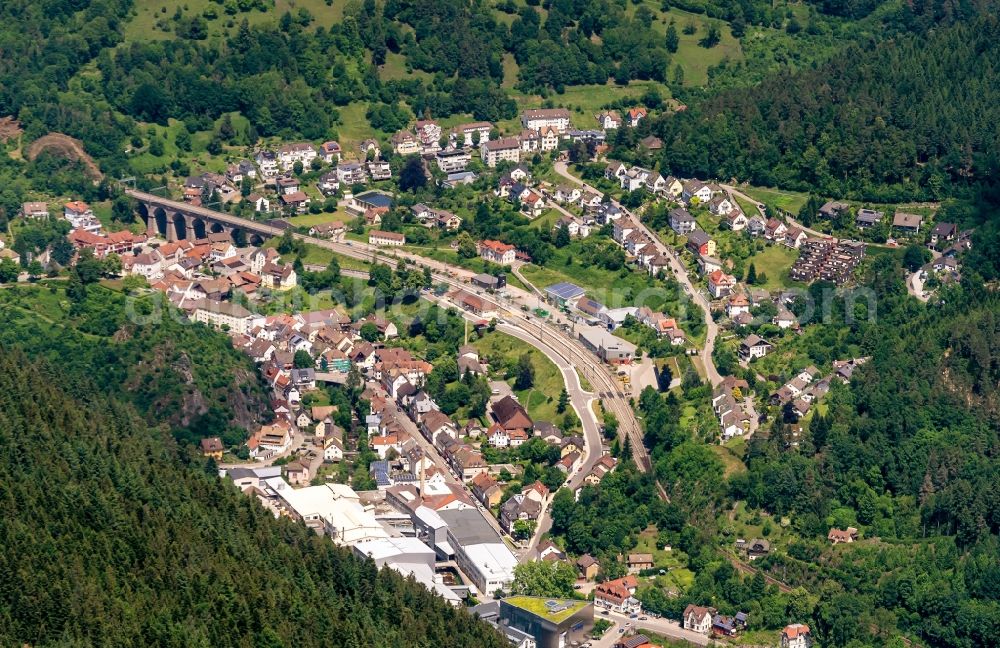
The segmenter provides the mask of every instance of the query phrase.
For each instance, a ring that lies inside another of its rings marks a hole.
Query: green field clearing
[[[737,195],[733,194],[731,196],[737,203],[743,212],[748,218],[757,214],[758,212],[756,205],[756,203],[745,199]]]
[[[797,283],[792,281],[789,277],[789,270],[798,256],[798,252],[783,245],[771,245],[748,259],[746,266],[753,262],[759,277],[762,272],[766,274],[766,281],[762,286],[769,290],[781,289]]]
[[[638,535],[637,542],[634,553],[647,553],[652,554],[653,558],[654,566],[661,569],[672,569],[680,567],[684,564],[679,558],[677,552],[657,548],[656,544],[658,533],[655,526],[649,526]]]
[[[144,123],[140,126],[146,145],[144,149],[130,157],[129,164],[136,173],[144,174],[155,173],[162,169],[168,169],[171,162],[176,159],[186,162],[190,165],[192,174],[203,171],[224,172],[228,161],[242,158],[243,147],[224,145],[223,155],[213,156],[206,152],[215,131],[221,123],[224,117],[220,117],[213,125],[213,130],[199,131],[191,134],[191,151],[181,151],[176,144],[178,134],[185,129],[183,122],[171,118],[166,126]],[[163,155],[155,156],[149,152],[148,142],[150,129],[164,142]],[[238,133],[246,131],[249,127],[249,120],[237,112],[229,113],[234,128]]]
[[[680,64],[684,71],[684,86],[701,86],[706,84],[708,79],[707,72],[709,67],[716,65],[726,59],[737,61],[744,59],[739,40],[733,37],[729,25],[725,21],[671,7],[667,12],[662,10],[661,3],[655,0],[646,0],[638,4],[630,3],[626,5],[628,14],[634,15],[636,7],[644,3],[658,18],[653,22],[653,29],[664,35],[671,20],[675,21],[679,39],[678,51],[671,56],[671,76],[673,66]],[[703,48],[697,43],[706,35],[709,24],[716,24],[720,27],[721,39],[717,45],[711,48]],[[696,33],[689,35],[683,33],[684,26],[692,22],[697,28]]]
[[[627,86],[620,86],[613,83],[584,85],[567,87],[562,94],[553,93],[546,98],[538,95],[511,94],[517,102],[519,110],[542,107],[547,101],[558,107],[565,107],[575,114],[571,116],[574,126],[581,128],[597,128],[596,114],[607,104],[625,97],[638,98],[651,89],[656,89],[665,100],[672,96],[668,87],[655,81],[631,81]],[[510,133],[521,132],[519,117],[499,122],[498,126],[503,130]]]
[[[503,71],[504,75],[502,85],[505,88],[513,88],[518,79],[519,70],[519,66],[512,54],[508,53],[503,56]]]
[[[759,187],[740,187],[740,190],[756,200],[777,207],[794,215],[798,212],[808,199],[808,194],[800,192],[788,191],[775,188]]]
[[[677,20],[679,27],[679,45],[677,53],[673,57],[672,63],[681,65],[684,71],[684,86],[702,86],[708,82],[708,68],[720,63],[725,59],[736,61],[743,59],[742,50],[739,41],[733,37],[727,23],[707,18],[672,8],[668,14]],[[721,31],[721,41],[714,48],[704,48],[697,42],[704,37],[710,23],[719,24]],[[694,22],[698,27],[696,34],[688,35],[683,33],[683,26],[689,22]]]
[[[745,448],[746,441],[743,439],[735,439],[724,446],[714,445],[710,446],[713,452],[718,456],[725,466],[725,475],[728,479],[730,475],[747,471],[746,467],[741,460],[742,452],[740,448],[740,444]],[[738,445],[732,442],[739,441]]]
[[[387,52],[385,64],[380,67],[380,77],[385,80],[397,80],[411,78],[419,78],[429,82],[434,76],[427,72],[415,69],[408,71],[406,65],[406,57],[402,54],[391,52]]]
[[[309,214],[287,218],[283,219],[295,227],[311,227],[315,225],[324,224],[339,220],[347,225],[353,218],[343,209],[339,209],[333,213],[327,212],[316,214]]]
[[[374,129],[366,117],[368,102],[354,102],[340,108],[340,119],[337,128],[340,143],[347,158],[359,158],[358,146],[361,142],[369,138],[374,138],[380,140],[385,140],[389,137],[388,133]]]
[[[540,289],[559,282],[568,282],[573,283],[585,289],[590,297],[604,304],[609,308],[636,305],[636,300],[641,294],[644,303],[655,310],[661,310],[666,299],[658,291],[649,289],[662,287],[662,283],[654,280],[651,287],[647,277],[633,270],[622,272],[612,272],[596,266],[565,265],[565,259],[573,254],[573,245],[558,251],[546,266],[542,267],[532,264],[527,264],[520,269],[527,280]]]
[[[548,230],[552,229],[555,223],[562,215],[562,214],[554,209],[550,209],[543,212],[541,216],[531,221],[530,227],[541,230]]]
[[[303,263],[307,265],[320,265],[324,266],[328,265],[333,258],[336,257],[341,268],[367,271],[369,267],[366,263],[358,259],[337,254],[330,250],[309,243],[305,243],[306,249],[306,254],[303,258]],[[267,248],[276,248],[280,240],[278,237],[265,241],[262,247]]]
[[[532,419],[553,422],[560,416],[556,411],[557,397],[565,385],[561,372],[551,360],[540,351],[509,335],[495,331],[486,334],[480,339],[472,342],[482,356],[490,359],[491,369],[498,369],[508,362],[515,363],[522,354],[528,353],[535,370],[534,388],[514,392],[522,405],[524,405]]]

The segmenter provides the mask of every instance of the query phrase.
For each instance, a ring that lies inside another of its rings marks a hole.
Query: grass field
[[[783,245],[770,245],[749,259],[746,266],[753,262],[759,277],[762,272],[766,274],[766,281],[762,286],[769,290],[781,289],[795,283],[789,279],[789,270],[798,256],[796,251]]]
[[[733,194],[732,197],[737,203],[742,211],[748,218],[758,213],[756,203],[747,200],[737,195]]]
[[[639,553],[647,553],[652,554],[654,567],[664,569],[672,569],[682,566],[682,561],[678,557],[673,550],[669,551],[657,548],[656,544],[658,533],[655,526],[650,526],[644,530],[638,535],[637,542],[634,552]]]
[[[503,69],[504,75],[502,85],[505,88],[513,88],[518,79],[519,70],[519,66],[513,55],[509,53],[504,55],[503,62]]]
[[[653,29],[664,35],[670,22],[675,22],[679,38],[678,51],[672,56],[671,67],[678,64],[684,69],[684,85],[690,86],[706,85],[708,68],[718,64],[725,59],[736,61],[743,59],[743,53],[739,41],[732,36],[729,25],[725,21],[671,7],[668,11],[663,11],[658,0],[644,0],[642,3],[627,3],[627,11],[633,16],[638,5],[645,5],[658,17],[653,23]],[[710,24],[715,24],[720,28],[721,40],[715,47],[705,48],[698,44],[707,32]],[[686,34],[682,31],[687,24],[693,24],[696,28],[695,34]]]
[[[361,260],[337,254],[331,251],[312,244],[306,243],[306,254],[303,258],[303,263],[307,265],[320,265],[324,266],[328,265],[333,258],[336,257],[341,268],[367,271],[369,266]],[[273,238],[264,242],[262,247],[267,248],[276,248],[279,242],[279,238]]]
[[[534,387],[528,390],[515,391],[520,403],[525,406],[530,416],[535,420],[554,422],[559,415],[556,411],[558,395],[565,386],[562,374],[552,361],[540,351],[509,335],[494,331],[485,335],[472,343],[479,351],[482,356],[490,359],[491,369],[498,369],[507,363],[516,363],[521,354],[528,353],[535,370]]]
[[[740,190],[756,200],[779,208],[796,215],[809,197],[806,193],[763,187],[740,187]]]
[[[747,471],[746,467],[741,460],[742,453],[741,446],[745,448],[746,442],[744,439],[733,439],[739,444],[731,442],[724,446],[714,445],[710,446],[711,448],[721,460],[725,467],[725,475],[728,479],[730,475]]]
[[[340,122],[337,127],[339,140],[345,153],[353,157],[359,156],[357,146],[366,139],[373,138],[385,140],[389,137],[388,133],[374,129],[366,117],[368,102],[354,102],[340,108]]]
[[[192,174],[203,171],[224,172],[227,164],[227,158],[238,159],[242,153],[242,148],[225,146],[223,154],[218,156],[209,155],[206,149],[213,137],[214,131],[224,119],[220,117],[213,126],[213,130],[197,131],[191,135],[191,151],[181,151],[176,144],[177,136],[185,127],[182,122],[171,118],[166,126],[155,124],[142,124],[141,128],[146,146],[129,159],[130,166],[136,173],[143,174],[158,173],[168,169],[171,162],[176,159],[186,162],[190,165]],[[163,141],[163,156],[154,156],[149,151],[149,131],[155,132],[155,136]],[[239,113],[229,113],[234,129],[238,132],[246,131],[249,127],[249,121]]]
[[[331,213],[309,214],[287,218],[283,219],[296,227],[310,227],[321,224],[329,223],[338,220],[345,223],[349,223],[352,218],[344,209],[339,209],[335,212]]]
[[[610,271],[597,266],[584,266],[575,261],[572,265],[566,265],[566,258],[574,258],[576,249],[575,244],[557,251],[544,268],[534,264],[528,264],[522,267],[521,273],[540,290],[554,283],[565,282],[574,283],[587,291],[588,296],[602,303],[609,308],[640,305],[637,300],[655,310],[661,310],[666,301],[662,283],[626,267],[621,271]]]
[[[406,57],[401,54],[392,52],[388,52],[386,56],[386,63],[380,67],[380,78],[387,80],[397,80],[409,78],[419,78],[429,82],[433,77],[430,73],[420,70],[412,70],[408,71],[406,65]]]

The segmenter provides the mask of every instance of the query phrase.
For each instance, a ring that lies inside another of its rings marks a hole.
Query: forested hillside
[[[121,294],[97,285],[73,288],[73,281],[70,288],[12,287],[0,291],[0,344],[16,345],[34,359],[45,359],[70,374],[87,375],[95,387],[133,405],[149,424],[165,424],[179,437],[195,441],[204,436],[222,436],[228,443],[238,444],[267,413],[265,392],[258,373],[248,358],[234,350],[227,338],[203,326],[187,322],[157,295],[130,302]]]
[[[796,451],[789,449],[781,422],[754,437],[745,455],[748,470],[729,481],[730,496],[776,515],[789,517],[804,540],[790,546],[787,555],[772,555],[762,563],[771,573],[821,594],[815,622],[835,646],[866,635],[865,619],[885,632],[887,625],[918,635],[934,646],[992,646],[1000,616],[1000,564],[997,535],[1000,528],[1000,373],[1000,298],[969,281],[945,294],[943,303],[924,310],[907,297],[898,272],[889,262],[876,266],[872,280],[878,294],[878,320],[858,326],[852,334],[872,360],[856,372],[849,388],[832,390],[828,413],[813,417]],[[829,528],[859,527],[871,543],[831,552],[823,541]]]
[[[216,476],[210,467],[189,458],[161,428],[148,426],[135,412],[88,378],[84,367],[50,364],[5,343],[0,343],[0,498],[6,511],[0,520],[0,567],[4,575],[0,589],[0,644],[7,646],[156,646],[197,647],[364,646],[453,648],[506,646],[506,641],[486,626],[389,570],[379,571],[294,522],[278,520]],[[93,369],[100,374],[109,358],[94,357]]]
[[[752,90],[725,91],[679,115],[664,117],[658,127],[667,143],[663,163],[675,172],[703,177],[735,178],[758,184],[812,190],[830,196],[849,196],[886,202],[909,199],[938,199],[995,176],[1000,164],[1000,78],[1000,19],[986,14],[935,31],[912,33],[885,42],[856,45],[816,69],[776,75]]]

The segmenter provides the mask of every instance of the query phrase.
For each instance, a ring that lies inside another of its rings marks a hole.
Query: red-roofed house
[[[781,648],[810,648],[813,644],[810,629],[807,625],[797,623],[786,626],[782,632],[781,639]]]
[[[516,250],[515,246],[492,240],[485,240],[480,243],[480,255],[484,260],[503,265],[509,265],[515,260],[516,254]]]
[[[647,116],[647,112],[645,108],[639,107],[628,109],[626,117],[626,122],[628,126],[633,127],[637,126],[641,120]]]
[[[709,274],[708,279],[708,285],[709,291],[714,298],[720,298],[731,294],[736,285],[736,277],[727,274],[720,269],[717,269]]]
[[[622,614],[631,614],[641,612],[641,604],[634,596],[637,585],[636,577],[630,576],[598,584],[594,591],[594,601],[597,606]]]
[[[849,527],[845,530],[831,528],[828,534],[828,539],[832,544],[847,543],[852,543],[857,540],[858,534],[858,530],[853,527]]]

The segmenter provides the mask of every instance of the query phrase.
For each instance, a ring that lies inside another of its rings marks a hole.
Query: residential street
[[[642,431],[628,398],[621,392],[617,381],[608,368],[595,356],[584,348],[577,339],[559,328],[554,322],[543,321],[541,330],[546,332],[548,344],[564,358],[571,361],[597,391],[606,408],[616,416],[621,433],[630,436],[637,463],[642,470],[649,470],[651,466],[648,454],[642,442]],[[427,266],[435,273],[435,281],[471,292],[500,305],[507,313],[511,321],[525,320],[534,323],[539,321],[524,313],[523,308],[534,308],[538,303],[539,296],[509,285],[507,289],[508,300],[500,300],[470,285],[470,278],[475,275],[470,271],[430,259],[404,252],[393,251],[393,256],[387,255],[385,250],[374,248],[364,243],[352,242],[339,243],[325,239],[296,235],[300,239],[343,255],[366,260],[377,258],[391,265],[396,265],[394,257],[413,261],[418,267]]]
[[[624,615],[611,612],[607,616],[597,613],[594,618],[605,618],[617,622],[621,627],[630,624],[640,632],[645,629],[670,638],[686,641],[694,645],[705,646],[709,644],[709,636],[683,629],[678,622],[662,618],[648,618],[647,620],[631,619]]]
[[[708,299],[694,287],[686,271],[673,248],[667,246],[636,217],[638,226],[654,243],[659,253],[670,259],[670,266],[677,280],[691,298],[704,312],[704,317],[706,328],[706,342],[700,354],[707,376],[713,387],[719,384],[722,379],[715,366],[712,357],[716,338],[719,332],[719,327],[712,319]],[[560,175],[580,185],[586,189],[604,196],[601,192],[581,181],[570,173],[565,162],[557,161],[554,165],[555,171]]]
[[[595,417],[591,404],[595,398],[593,394],[582,389],[574,364],[566,360],[549,346],[541,341],[532,334],[509,324],[502,324],[497,327],[500,331],[524,341],[541,350],[559,369],[563,376],[572,406],[581,420],[586,447],[582,461],[576,471],[569,476],[566,486],[573,490],[577,489],[602,456],[602,441],[599,421]],[[536,525],[536,529],[523,560],[533,559],[539,539],[551,528],[551,518],[548,506],[545,507]]]

